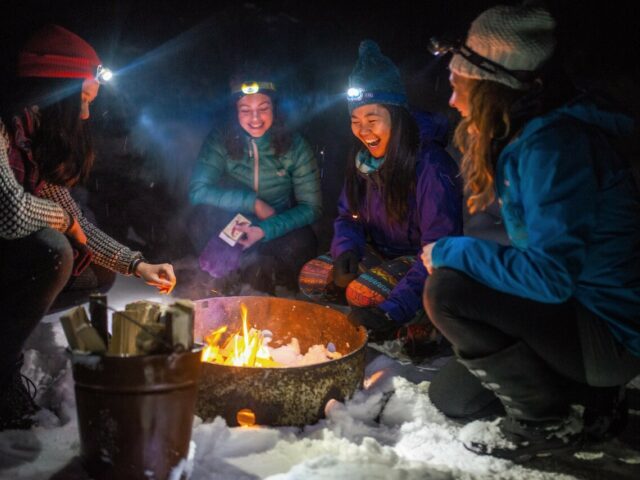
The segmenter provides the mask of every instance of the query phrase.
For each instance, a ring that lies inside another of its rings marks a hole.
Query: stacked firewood
[[[92,295],[90,302],[90,316],[82,305],[65,313],[60,319],[71,351],[102,354],[117,356],[125,356],[179,352],[191,350],[193,346],[194,306],[190,300],[178,300],[171,305],[164,305],[149,301],[138,301],[126,305],[125,310],[113,312],[111,334],[108,330],[106,295]]]

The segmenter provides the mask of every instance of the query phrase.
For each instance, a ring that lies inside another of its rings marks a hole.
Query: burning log
[[[305,355],[301,354],[298,338],[293,337],[289,344],[274,348],[269,345],[273,338],[273,333],[267,329],[262,331],[248,327],[248,314],[246,305],[241,302],[240,306],[242,321],[242,330],[233,334],[228,334],[227,326],[220,327],[205,336],[206,347],[203,352],[202,361],[226,365],[254,367],[291,367],[323,362],[342,357],[340,353],[335,351],[335,347],[331,342],[329,345],[330,349],[321,345],[312,345]],[[226,340],[222,341],[226,334]]]
[[[243,338],[251,337],[249,325],[243,326],[241,304],[246,305],[251,323],[257,333],[266,330],[272,332],[271,344],[275,347],[282,347],[297,339],[302,351],[307,351],[315,345],[335,345],[335,351],[344,354],[339,358],[328,358],[326,362],[293,367],[277,366],[237,366],[229,363],[219,350],[223,362],[203,364],[196,413],[205,419],[211,419],[220,414],[232,426],[257,424],[298,426],[314,423],[324,415],[324,407],[331,398],[341,401],[350,396],[363,384],[366,337],[365,329],[351,324],[345,315],[334,309],[311,303],[271,297],[224,297],[195,301],[195,337],[197,342],[208,337],[218,346],[227,332],[243,332]]]

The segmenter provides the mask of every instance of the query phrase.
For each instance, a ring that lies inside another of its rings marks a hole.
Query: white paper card
[[[235,246],[240,237],[241,237],[243,233],[235,228],[240,224],[245,224],[249,225],[252,223],[246,217],[241,214],[237,214],[225,227],[219,234],[219,238],[221,239],[231,246]]]

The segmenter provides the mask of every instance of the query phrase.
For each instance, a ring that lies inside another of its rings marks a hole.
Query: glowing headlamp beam
[[[362,98],[363,93],[363,89],[359,88],[352,87],[347,90],[347,96],[349,100],[358,100]]]
[[[101,64],[97,67],[95,79],[101,84],[103,84],[110,81],[113,77],[113,73],[109,68],[103,67]]]

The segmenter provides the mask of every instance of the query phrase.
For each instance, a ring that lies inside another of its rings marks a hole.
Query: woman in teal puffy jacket
[[[235,113],[223,132],[214,131],[205,139],[190,182],[189,193],[191,204],[198,206],[190,219],[190,233],[195,246],[201,251],[200,266],[214,278],[222,278],[237,285],[241,282],[249,283],[255,288],[272,293],[277,284],[297,289],[297,275],[302,265],[316,254],[317,240],[310,226],[321,215],[321,197],[319,173],[316,160],[308,143],[299,135],[288,130],[278,112],[275,84],[261,77],[243,76],[231,82]],[[234,247],[220,240],[219,233],[237,214],[242,214],[249,222],[236,224],[235,231],[240,237]]]
[[[498,7],[487,10],[473,22],[465,44],[449,47],[455,52],[450,64],[453,93],[449,102],[464,117],[455,134],[463,155],[462,168],[471,212],[484,209],[497,195],[511,244],[507,246],[474,237],[446,237],[423,247],[422,260],[431,274],[425,286],[424,303],[432,321],[452,344],[458,358],[430,386],[430,396],[445,413],[461,417],[483,414],[477,398],[496,399],[506,416],[496,422],[477,423],[462,431],[463,444],[475,452],[522,460],[574,447],[589,439],[599,439],[619,433],[625,422],[624,385],[640,372],[640,194],[627,164],[615,150],[616,139],[632,133],[632,118],[575,91],[554,62],[555,22],[548,12],[538,7]],[[478,382],[476,391],[468,382]]]

